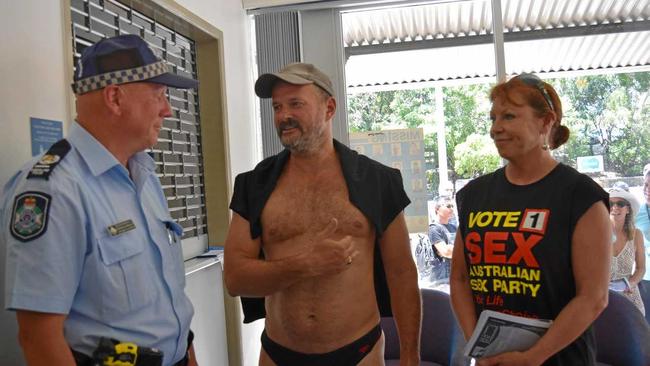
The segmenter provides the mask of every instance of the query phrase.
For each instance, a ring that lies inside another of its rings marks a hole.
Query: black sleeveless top
[[[608,206],[608,194],[590,178],[563,164],[558,164],[549,174],[537,182],[525,186],[514,185],[507,181],[504,168],[474,180],[458,192],[457,201],[459,212],[459,229],[463,238],[466,263],[472,286],[472,292],[477,318],[482,310],[488,309],[530,318],[555,319],[559,313],[576,295],[575,281],[572,270],[571,253],[572,236],[578,220],[595,202],[602,201]],[[596,364],[595,339],[590,326],[578,339],[561,351],[547,360],[544,365],[592,365]]]

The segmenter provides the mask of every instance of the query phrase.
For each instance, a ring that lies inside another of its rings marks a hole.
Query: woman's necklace
[[[613,231],[613,236],[614,236],[612,245],[613,247],[614,253],[614,257],[618,257],[620,254],[624,249],[627,242],[626,243],[625,235],[622,229],[618,230],[620,229],[615,228]]]

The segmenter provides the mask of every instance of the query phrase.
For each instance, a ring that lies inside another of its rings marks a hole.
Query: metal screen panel
[[[164,120],[157,143],[149,152],[156,162],[156,170],[162,184],[172,217],[184,228],[183,239],[191,238],[207,235],[207,227],[202,158],[198,91],[169,88],[168,94],[173,116]],[[115,0],[71,0],[71,11],[74,57],[75,67],[83,49],[104,38],[122,34],[136,34],[145,39],[157,55],[167,62],[175,74],[197,79],[195,42],[148,17]]]

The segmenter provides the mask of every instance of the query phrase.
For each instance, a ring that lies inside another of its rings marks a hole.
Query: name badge
[[[136,227],[132,220],[130,219],[124,221],[108,226],[107,230],[111,236],[116,236],[135,229]]]

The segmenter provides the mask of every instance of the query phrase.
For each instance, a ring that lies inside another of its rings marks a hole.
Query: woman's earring
[[[547,135],[544,135],[543,140],[544,138],[544,144],[543,142],[542,149],[544,150],[548,150],[549,148],[549,146],[547,140]]]

